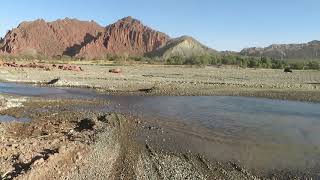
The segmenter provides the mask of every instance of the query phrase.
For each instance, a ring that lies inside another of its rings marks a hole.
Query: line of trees
[[[274,59],[266,57],[252,57],[236,55],[202,55],[200,56],[185,57],[177,56],[173,56],[166,60],[166,64],[177,65],[234,65],[245,68],[263,68],[282,69],[286,67],[290,67],[292,69],[296,69],[300,70],[305,69],[311,69],[318,70],[320,69],[320,65],[318,61],[298,62],[289,62],[287,61]]]
[[[280,69],[289,68],[298,70],[309,69],[316,70],[320,70],[320,61],[311,60],[309,61],[304,60],[302,61],[295,61],[295,62],[264,57],[255,57],[236,55],[232,54],[226,55],[213,54],[190,56],[192,57],[173,56],[165,60],[159,57],[149,57],[139,56],[135,57],[129,56],[123,56],[107,54],[104,58],[97,58],[97,60],[106,60],[118,62],[125,61],[137,61],[146,62],[152,64],[157,63],[162,64],[164,63],[170,65],[227,65],[231,65],[238,66],[244,68],[255,68]],[[37,56],[25,55],[14,56],[10,55],[4,56],[6,55],[0,56],[1,59],[8,60],[32,60],[36,59],[43,60],[62,60],[66,61],[75,60],[85,60],[85,58],[78,58],[66,56],[52,57],[51,58],[41,54],[37,54]]]

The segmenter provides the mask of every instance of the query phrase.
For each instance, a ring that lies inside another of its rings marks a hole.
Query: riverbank
[[[320,71],[295,71],[292,73],[284,73],[283,70],[265,69],[247,69],[223,67],[219,68],[215,67],[165,66],[167,65],[142,65],[137,64],[128,66],[94,65],[81,65],[82,71],[66,71],[55,69],[48,71],[42,69],[24,68],[0,67],[1,82],[20,82],[37,84],[42,85],[59,86],[80,87],[93,88],[105,93],[111,94],[156,95],[217,96],[238,96],[261,97],[290,100],[309,101],[320,102]],[[120,68],[122,73],[110,73],[109,70],[115,68]]]
[[[169,152],[165,149],[155,149],[148,142],[142,143],[135,140],[137,133],[142,130],[146,131],[145,127],[143,122],[128,118],[122,115],[110,113],[104,114],[97,114],[93,112],[74,111],[73,106],[83,103],[94,105],[108,102],[94,102],[74,100],[49,100],[45,101],[38,99],[34,99],[24,103],[24,107],[11,108],[1,112],[13,116],[27,116],[33,120],[27,123],[11,122],[0,123],[1,142],[0,145],[0,160],[1,178],[6,179],[116,179],[122,177],[126,179],[206,179],[219,178],[254,179],[255,177],[239,165],[233,162],[227,162],[225,163],[210,161],[201,155],[194,154],[191,152],[186,154]]]
[[[187,144],[196,137],[191,133],[179,132],[183,139],[177,138],[177,131],[170,126],[163,126],[145,119],[140,119],[133,116],[111,113],[105,110],[93,111],[98,106],[108,107],[110,102],[106,100],[64,99],[48,99],[33,97],[22,103],[22,106],[14,107],[1,111],[1,113],[18,118],[28,117],[31,121],[27,122],[0,122],[0,171],[3,179],[114,179],[120,177],[127,179],[236,179],[284,179],[317,177],[316,169],[308,169],[308,171],[292,169],[277,169],[269,170],[245,168],[241,162],[231,159],[223,161],[211,158],[188,149],[183,149],[169,145],[178,143]]]
[[[0,111],[1,111],[11,108],[17,107],[21,107],[23,102],[25,102],[27,98],[23,97],[21,97],[9,95],[0,94]]]

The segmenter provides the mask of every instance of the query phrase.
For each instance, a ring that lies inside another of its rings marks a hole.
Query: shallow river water
[[[198,152],[215,158],[240,160],[245,165],[249,167],[274,168],[307,168],[315,166],[319,166],[320,158],[320,103],[314,103],[291,101],[275,100],[259,98],[220,96],[136,96],[114,96],[99,94],[92,90],[74,88],[70,89],[64,88],[56,88],[38,87],[30,85],[7,83],[0,83],[0,93],[13,94],[27,96],[82,98],[101,98],[111,100],[111,106],[105,107],[96,107],[100,110],[111,111],[116,111],[155,121],[162,125],[171,129],[171,131],[177,135],[177,139],[181,139],[181,143],[185,147]]]

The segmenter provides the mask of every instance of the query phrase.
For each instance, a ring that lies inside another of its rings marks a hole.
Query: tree
[[[319,62],[315,61],[310,61],[307,65],[309,69],[318,70],[320,69],[320,67]]]
[[[259,67],[257,66],[259,65],[258,61],[253,58],[250,58],[248,63],[248,67],[253,68]]]
[[[271,68],[272,67],[272,63],[270,58],[266,57],[261,57],[261,66],[264,68]]]
[[[286,66],[285,65],[284,61],[278,60],[272,60],[272,69],[282,69]]]
[[[181,56],[173,56],[167,59],[167,64],[176,65],[181,65],[185,63],[185,59]]]
[[[298,62],[294,63],[291,63],[290,66],[292,69],[301,70],[303,70],[305,65],[303,62]]]

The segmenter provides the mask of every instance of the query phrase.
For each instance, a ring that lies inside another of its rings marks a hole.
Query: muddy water
[[[156,121],[160,124],[170,129],[170,134],[174,134],[175,141],[166,140],[164,135],[165,142],[162,145],[173,146],[178,146],[184,149],[188,149],[217,159],[226,160],[239,160],[249,168],[274,168],[279,169],[294,168],[298,169],[317,166],[320,161],[320,104],[290,101],[274,100],[258,98],[235,97],[134,97],[111,97],[112,101],[120,104],[118,110],[124,112],[130,112],[135,115]]]
[[[0,115],[0,122],[9,122],[13,121],[22,122],[27,122],[31,120],[30,118],[17,118],[12,116],[6,115]]]
[[[46,88],[35,87],[30,85],[12,84],[2,83],[0,86],[0,92],[5,93],[32,96],[67,98],[99,98],[108,99],[112,102],[111,106],[105,107],[90,107],[95,108],[99,111],[116,111],[130,114],[159,123],[164,129],[165,133],[159,134],[157,137],[161,139],[164,146],[170,147],[174,146],[200,153],[216,159],[227,160],[240,160],[240,162],[249,168],[287,169],[304,168],[319,166],[320,160],[320,103],[311,103],[291,101],[274,100],[258,98],[214,96],[208,97],[201,96],[197,97],[137,96],[111,96],[99,94],[90,90],[80,89]],[[76,108],[91,108],[83,105]]]

